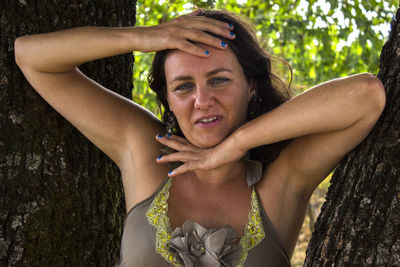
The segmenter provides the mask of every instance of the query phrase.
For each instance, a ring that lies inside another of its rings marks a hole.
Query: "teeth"
[[[214,121],[218,118],[216,117],[212,117],[212,118],[200,120],[201,123],[205,123]]]

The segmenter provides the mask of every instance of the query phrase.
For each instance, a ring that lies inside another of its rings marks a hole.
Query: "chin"
[[[220,142],[196,142],[198,143],[194,144],[196,147],[205,149],[210,148],[217,146]]]
[[[200,148],[211,148],[216,146],[222,142],[225,138],[225,136],[221,137],[215,136],[202,136],[202,138],[194,138],[192,144]]]

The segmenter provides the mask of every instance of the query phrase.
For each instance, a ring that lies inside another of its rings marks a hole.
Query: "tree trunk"
[[[131,26],[135,24],[136,0],[104,0],[90,1],[0,0],[0,23],[1,27],[0,56],[0,194],[0,266],[111,266],[117,264],[123,218],[125,212],[122,187],[118,167],[49,106],[30,86],[14,62],[13,43],[16,37],[27,34],[46,32],[84,25],[111,26]],[[93,62],[81,67],[82,71],[102,84],[131,99],[133,58],[130,54]]]
[[[320,215],[316,223],[314,232],[308,247],[304,266],[400,266],[400,74],[400,18],[399,9],[392,23],[392,31],[388,41],[383,48],[380,60],[380,70],[378,76],[385,86],[387,98],[386,107],[380,119],[367,139],[359,146],[346,156],[336,169]]]

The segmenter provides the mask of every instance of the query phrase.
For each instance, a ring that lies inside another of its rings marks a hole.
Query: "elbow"
[[[363,103],[367,106],[370,113],[375,114],[375,116],[379,117],[383,111],[386,103],[386,96],[384,87],[382,83],[374,74],[366,73],[362,74],[362,85],[364,93],[365,98]]]
[[[31,48],[29,38],[28,36],[22,36],[17,38],[14,42],[14,53],[15,61],[19,68],[22,70],[26,69],[28,67],[32,67],[35,60],[34,55]]]
[[[17,65],[21,68],[21,67],[23,64],[23,60],[24,58],[22,54],[23,54],[23,49],[24,37],[18,37],[14,42],[14,51],[15,61]]]

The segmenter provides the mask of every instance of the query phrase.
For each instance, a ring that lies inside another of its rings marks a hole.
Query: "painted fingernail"
[[[232,24],[228,24],[228,27],[232,29],[233,27],[233,25]]]
[[[160,134],[159,134],[158,133],[157,138],[161,138],[160,139],[164,136]]]
[[[170,176],[172,175],[173,171],[171,171],[167,174]]]
[[[169,133],[165,136],[168,138],[170,138],[172,136],[171,133]]]
[[[230,34],[231,36],[235,36],[235,32],[234,34],[231,30]]]
[[[158,156],[157,159],[159,160],[164,156]]]
[[[209,55],[211,53],[207,50],[203,53],[205,53],[205,55]]]
[[[227,45],[225,42],[221,41],[221,45],[222,47],[226,47]]]

